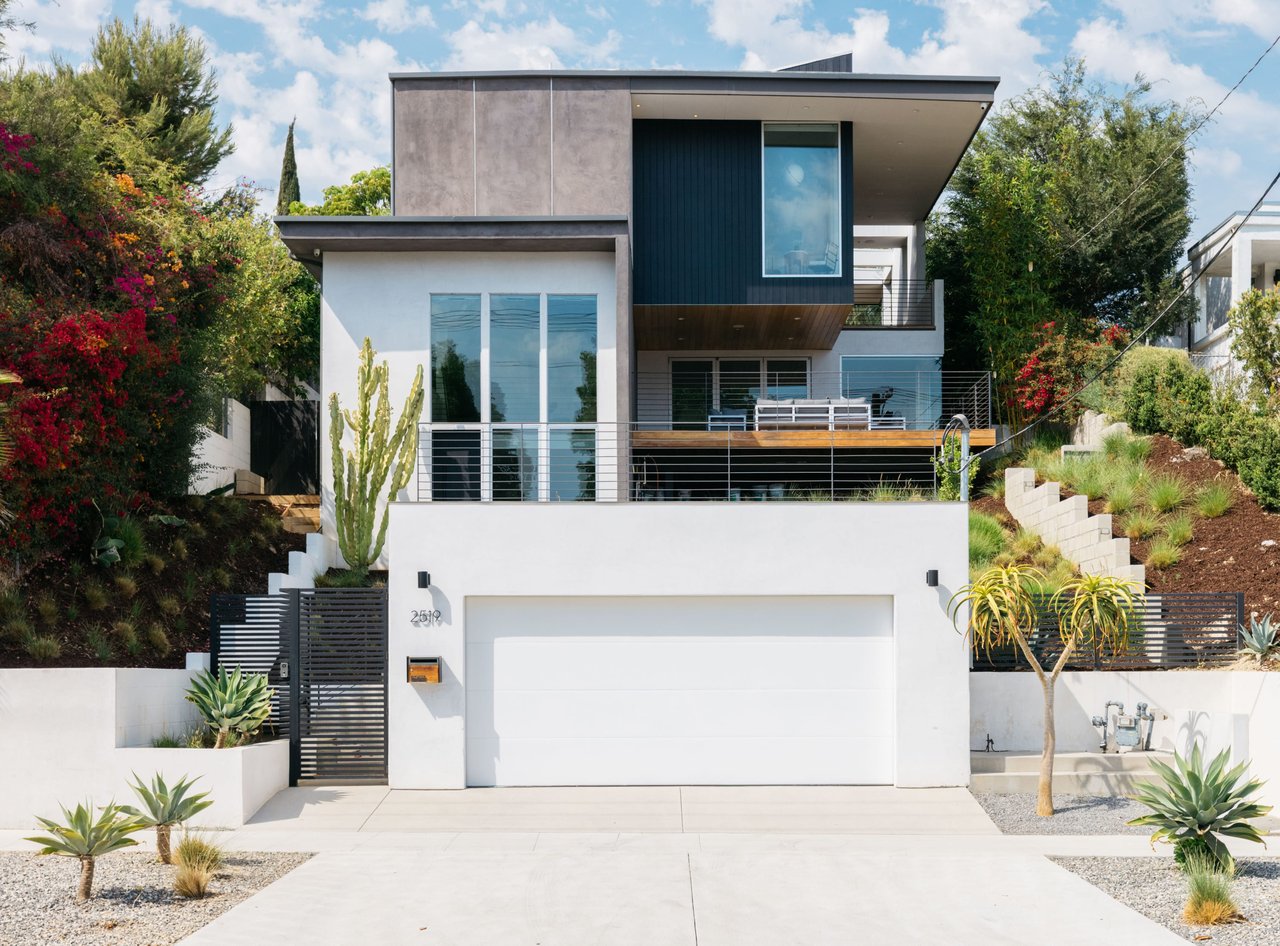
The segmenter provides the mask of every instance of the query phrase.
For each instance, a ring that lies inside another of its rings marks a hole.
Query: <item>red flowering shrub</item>
[[[105,511],[123,512],[153,494],[185,493],[199,426],[207,411],[201,401],[201,355],[220,280],[235,262],[210,254],[201,238],[203,219],[190,196],[145,194],[128,175],[97,174],[86,181],[49,172],[47,163],[59,159],[54,151],[40,152],[37,140],[0,127],[0,276],[0,367],[15,372],[23,381],[0,392],[10,402],[9,429],[14,442],[13,461],[0,471],[0,491],[17,519],[0,538],[0,545],[27,561],[92,538],[94,500]]]
[[[1078,401],[1068,404],[1068,399],[1087,380],[1094,375],[1127,340],[1127,333],[1117,326],[1099,327],[1088,338],[1069,337],[1058,331],[1056,322],[1045,322],[1035,331],[1036,346],[1015,377],[1013,398],[1016,404],[1032,416],[1040,416],[1064,404],[1064,420],[1071,422],[1077,418],[1082,408]]]

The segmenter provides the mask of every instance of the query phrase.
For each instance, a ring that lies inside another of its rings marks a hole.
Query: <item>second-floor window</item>
[[[765,123],[762,127],[763,155],[763,263],[765,276],[840,276],[842,267],[840,160],[839,126],[834,123]]]

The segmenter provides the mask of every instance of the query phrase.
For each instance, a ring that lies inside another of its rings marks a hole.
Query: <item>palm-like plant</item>
[[[220,667],[217,674],[204,670],[194,677],[185,698],[196,705],[207,725],[217,733],[214,749],[225,747],[227,737],[233,731],[241,735],[248,735],[258,731],[269,717],[274,690],[268,686],[267,677],[263,674],[245,674],[238,666],[229,674],[225,667]]]
[[[1140,782],[1131,797],[1152,809],[1151,813],[1128,821],[1130,825],[1155,827],[1151,840],[1173,843],[1181,852],[1203,846],[1224,872],[1234,873],[1234,861],[1222,838],[1233,837],[1265,844],[1259,831],[1249,821],[1270,813],[1273,808],[1250,799],[1264,785],[1260,779],[1245,779],[1247,761],[1229,769],[1229,750],[1222,751],[1205,767],[1200,745],[1196,743],[1187,758],[1175,753],[1173,767],[1152,758],[1150,765],[1164,783]]]
[[[1251,615],[1249,628],[1241,625],[1240,629],[1242,649],[1255,657],[1261,665],[1277,646],[1277,632],[1280,631],[1280,626],[1273,625],[1273,616],[1270,612],[1260,622],[1255,615]]]
[[[965,607],[969,609],[966,634],[974,647],[985,651],[1012,643],[1016,645],[1040,681],[1044,698],[1043,727],[1044,737],[1037,796],[1037,815],[1053,816],[1052,781],[1056,735],[1054,713],[1054,690],[1058,677],[1077,650],[1085,646],[1098,646],[1119,653],[1126,648],[1136,593],[1130,583],[1110,577],[1081,574],[1068,580],[1050,600],[1050,608],[1058,613],[1058,634],[1063,647],[1054,664],[1046,670],[1030,644],[1030,636],[1039,626],[1039,612],[1035,593],[1044,585],[1044,574],[1033,568],[1016,564],[989,568],[953,596],[949,604],[953,624]]]
[[[172,826],[183,823],[214,803],[206,800],[208,792],[192,795],[187,795],[196,780],[188,780],[185,776],[171,787],[167,786],[161,774],[155,774],[149,786],[133,772],[134,781],[130,786],[141,803],[141,809],[131,806],[121,806],[123,811],[144,825],[155,827],[157,851],[160,861],[166,864],[172,863],[170,844]]]
[[[76,892],[76,901],[85,901],[91,897],[96,858],[121,848],[137,845],[137,841],[129,836],[145,827],[142,823],[131,817],[121,808],[113,803],[104,806],[95,819],[91,804],[78,804],[73,811],[62,806],[63,823],[41,817],[36,818],[50,835],[30,837],[26,839],[42,846],[39,855],[57,855],[78,857],[81,863],[81,871]]]

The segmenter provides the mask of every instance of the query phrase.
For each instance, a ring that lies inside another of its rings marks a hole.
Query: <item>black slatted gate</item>
[[[300,779],[384,783],[387,775],[387,598],[385,589],[291,589],[276,595],[214,595],[211,602],[212,665],[240,666],[246,671],[266,673],[276,691],[271,724],[291,739],[290,780],[293,785]]]

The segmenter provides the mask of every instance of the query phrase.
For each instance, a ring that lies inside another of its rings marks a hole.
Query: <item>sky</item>
[[[11,56],[33,66],[56,59],[83,62],[97,27],[112,17],[144,17],[161,24],[183,24],[206,40],[219,81],[219,119],[233,124],[236,149],[208,184],[218,189],[244,177],[263,190],[262,202],[273,206],[287,125],[296,116],[297,156],[303,199],[316,203],[325,185],[345,181],[355,171],[389,162],[389,72],[537,68],[663,68],[767,70],[852,50],[858,72],[999,76],[1002,100],[1034,86],[1069,55],[1083,57],[1093,77],[1120,86],[1143,74],[1162,98],[1212,107],[1280,32],[1280,0],[915,0],[911,2],[811,0],[589,0],[569,3],[534,0],[366,0],[352,4],[278,0],[17,0],[13,13],[35,23],[35,31],[6,37]],[[1193,240],[1232,212],[1250,206],[1280,165],[1280,51],[1277,47],[1193,144]]]

